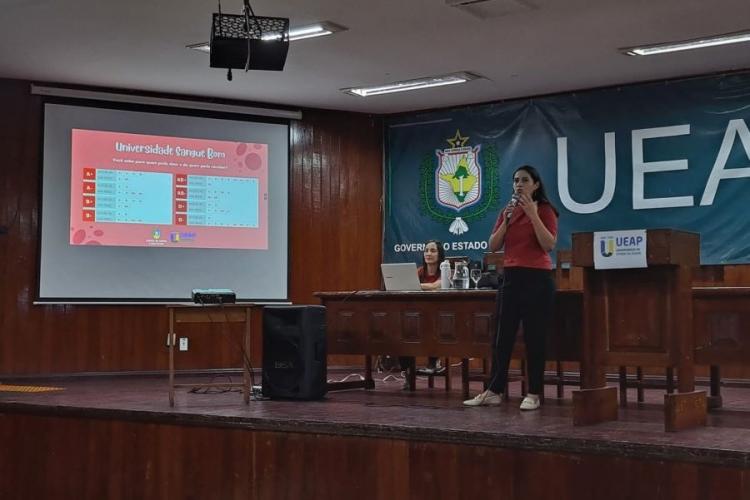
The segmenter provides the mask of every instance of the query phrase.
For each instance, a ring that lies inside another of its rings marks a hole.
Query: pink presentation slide
[[[268,144],[261,144],[73,129],[72,134],[70,229],[70,245],[85,245],[190,248],[252,249],[268,249],[267,217],[268,203]]]

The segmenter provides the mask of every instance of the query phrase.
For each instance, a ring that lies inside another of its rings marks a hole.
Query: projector
[[[236,303],[236,293],[229,289],[192,289],[192,299],[195,304],[219,304]]]

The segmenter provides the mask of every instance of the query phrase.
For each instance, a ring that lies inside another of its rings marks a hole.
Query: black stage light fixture
[[[220,12],[213,14],[212,29],[210,39],[210,67],[218,68],[256,70],[283,71],[289,47],[289,18],[251,16],[252,11],[246,1],[245,13],[240,15],[224,14]]]

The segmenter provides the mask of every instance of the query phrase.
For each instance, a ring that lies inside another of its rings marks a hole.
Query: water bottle
[[[456,262],[453,280],[454,288],[457,289],[469,289],[469,268],[465,262]]]
[[[441,284],[441,289],[450,289],[450,272],[451,274],[450,262],[446,259],[440,264]]]

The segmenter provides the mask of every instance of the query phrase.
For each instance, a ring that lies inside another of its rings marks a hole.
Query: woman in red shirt
[[[437,240],[428,240],[424,246],[422,263],[417,271],[422,290],[436,290],[440,288],[441,282],[441,277],[440,264],[445,258],[445,254],[443,246],[441,242]],[[439,373],[446,368],[438,366],[438,357],[429,357],[427,367],[418,370],[418,374],[429,375]],[[402,356],[399,361],[402,371],[415,370],[414,357]],[[408,383],[404,382],[404,388],[408,389]]]
[[[500,213],[489,240],[490,251],[496,251],[504,247],[504,280],[502,285],[490,383],[489,389],[463,403],[467,406],[491,406],[500,404],[507,381],[508,370],[517,330],[522,322],[528,363],[529,391],[521,404],[521,410],[536,410],[539,406],[539,396],[542,392],[545,360],[545,342],[551,323],[555,293],[555,287],[551,272],[552,262],[549,254],[556,244],[558,213],[548,200],[541,177],[534,167],[525,165],[518,168],[513,175],[514,194],[510,202]]]
[[[440,264],[445,258],[444,248],[440,242],[436,240],[430,240],[425,243],[423,254],[422,264],[418,269],[418,276],[422,290],[434,290],[440,288],[441,275]]]

